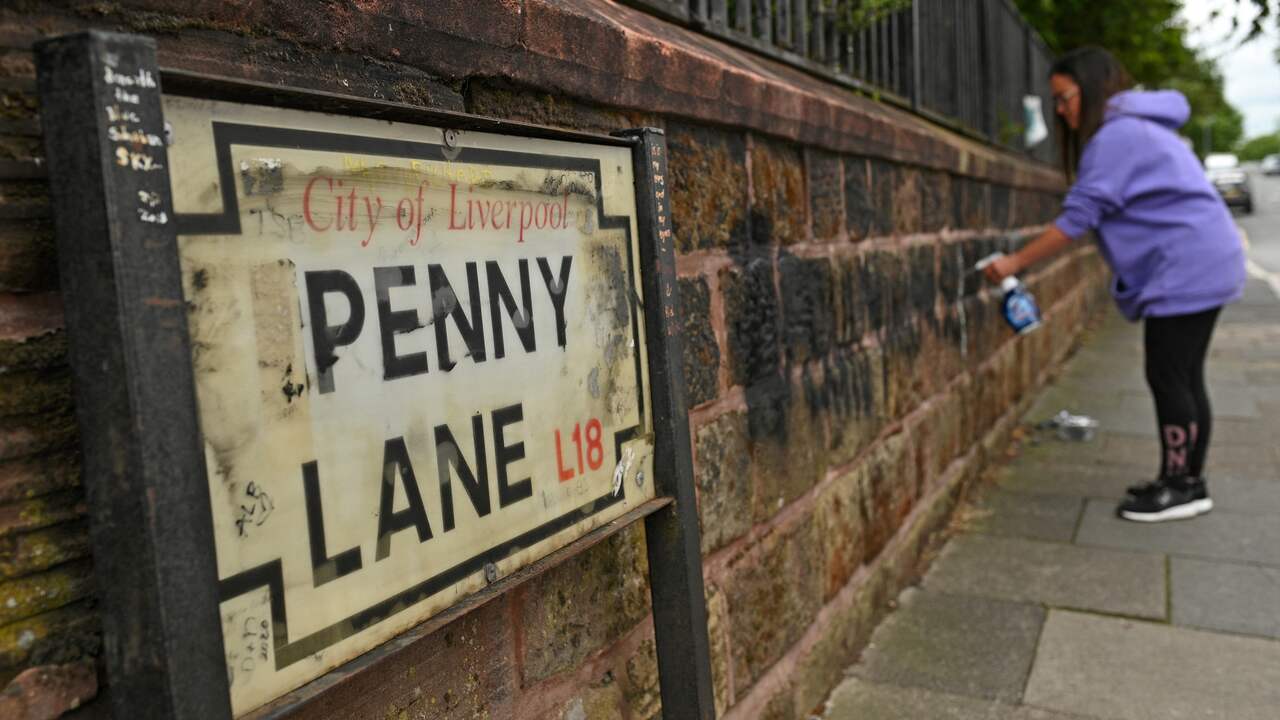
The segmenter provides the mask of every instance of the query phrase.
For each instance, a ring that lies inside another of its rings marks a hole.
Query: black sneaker
[[[1117,513],[1123,519],[1141,522],[1159,522],[1178,519],[1187,519],[1209,512],[1213,505],[1207,493],[1207,485],[1202,478],[1174,478],[1161,480],[1130,488],[1130,495],[1118,506]]]
[[[1207,493],[1207,480],[1203,477],[1188,477],[1183,480],[1192,492],[1193,499],[1206,502],[1202,503],[1203,508],[1202,512],[1207,512],[1212,509],[1213,504]],[[1137,484],[1126,488],[1126,499],[1134,498],[1149,491],[1154,486],[1158,486],[1164,481],[1161,477],[1153,481]]]

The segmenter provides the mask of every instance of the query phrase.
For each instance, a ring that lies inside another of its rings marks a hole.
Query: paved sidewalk
[[[826,720],[951,719],[1015,720],[1220,718],[1233,720],[1280,719],[1280,303],[1264,283],[1251,282],[1244,302],[1225,310],[1213,340],[1208,371],[1216,424],[1207,468],[1215,511],[1194,520],[1151,525],[1119,521],[1113,511],[1126,486],[1153,478],[1158,456],[1151,400],[1142,375],[1141,328],[1113,316],[1087,338],[1081,350],[1025,417],[1029,425],[1066,408],[1098,418],[1102,432],[1090,443],[1061,442],[1047,432],[1030,433],[1019,454],[958,513],[955,533],[920,585],[902,593],[896,610],[877,628],[866,651],[828,703]]]

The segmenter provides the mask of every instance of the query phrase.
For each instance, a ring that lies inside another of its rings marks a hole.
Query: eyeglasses
[[[1060,107],[1065,107],[1067,103],[1079,93],[1079,88],[1074,88],[1060,95],[1054,95],[1055,106]]]

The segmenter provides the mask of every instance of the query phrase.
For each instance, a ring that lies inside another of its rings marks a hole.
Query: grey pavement
[[[1192,520],[1147,525],[1119,520],[1113,511],[1126,486],[1153,478],[1158,460],[1153,407],[1141,374],[1141,328],[1111,315],[1087,335],[1082,347],[1024,417],[1025,434],[1015,457],[990,473],[956,514],[950,538],[919,585],[906,590],[825,707],[825,720],[931,719],[956,720],[1128,720],[1280,718],[1280,295],[1280,179],[1274,179],[1277,202],[1268,223],[1252,223],[1250,253],[1273,279],[1255,271],[1244,301],[1225,310],[1210,353],[1208,374],[1216,424],[1206,473],[1215,509]],[[1101,430],[1091,442],[1065,442],[1034,426],[1063,408],[1097,417]]]

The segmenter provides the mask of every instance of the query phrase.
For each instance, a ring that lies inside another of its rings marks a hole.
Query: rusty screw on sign
[[[452,149],[456,148],[458,139],[458,134],[456,130],[452,129],[448,129],[444,131],[443,139],[446,148]]]
[[[487,583],[494,583],[498,578],[498,570],[495,564],[491,562],[484,564],[484,575]]]

